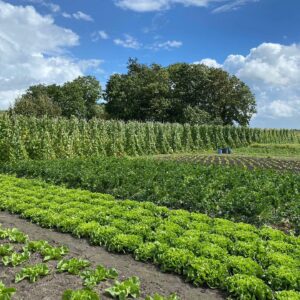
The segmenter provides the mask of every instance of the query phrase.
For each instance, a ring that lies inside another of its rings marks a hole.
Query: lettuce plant
[[[39,277],[41,277],[45,276],[49,274],[49,269],[47,265],[42,263],[32,266],[28,266],[21,269],[21,271],[16,274],[15,278],[15,282],[17,283],[27,278],[31,284],[37,281]]]
[[[58,262],[57,267],[58,272],[67,272],[73,275],[78,275],[82,269],[83,269],[90,266],[91,264],[89,261],[85,260],[78,258],[80,259],[74,258],[72,258],[68,260],[67,259],[63,259]]]
[[[122,282],[120,282],[116,281],[114,285],[111,287],[106,289],[105,291],[111,296],[120,300],[126,300],[128,296],[129,297],[135,298],[139,297],[140,293],[140,282],[139,278],[134,276],[135,277],[131,277],[126,280]]]

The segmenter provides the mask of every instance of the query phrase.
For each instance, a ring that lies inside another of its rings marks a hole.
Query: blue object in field
[[[222,149],[218,149],[218,154],[222,154],[223,153]]]

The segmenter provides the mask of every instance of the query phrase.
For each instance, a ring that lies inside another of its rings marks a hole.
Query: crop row
[[[205,149],[214,149],[227,146],[236,147],[246,146],[254,142],[292,143],[299,140],[294,130],[255,129],[240,127],[205,126],[172,124],[127,122],[92,120],[88,122],[84,120],[72,119],[60,119],[17,117],[9,117],[5,115],[0,117],[0,161],[11,161],[27,159],[46,159],[63,158],[86,157],[104,155],[114,156],[127,155],[131,156],[194,151]]]
[[[170,155],[160,157],[160,159],[168,159],[175,160],[181,162],[189,162],[199,164],[209,165],[234,166],[242,167],[251,170],[258,168],[279,170],[280,171],[289,171],[300,172],[300,160],[289,160],[281,159],[263,158],[253,157],[233,156],[221,155],[223,156],[211,155],[183,155],[185,154],[173,157]]]
[[[186,209],[190,211],[205,213],[213,217],[220,217],[236,221],[240,221],[257,225],[271,224],[283,229],[300,233],[300,173],[280,172],[260,169],[251,171],[239,167],[209,166],[191,163],[178,163],[174,161],[162,161],[146,159],[111,158],[103,157],[104,158],[83,160],[84,159],[44,161],[26,161],[3,165],[0,165],[0,172],[16,174],[21,177],[40,178],[51,183],[64,185],[70,188],[79,188],[97,192],[112,194],[119,199],[131,199],[141,201],[149,201],[175,209]]]
[[[91,262],[88,260],[74,257],[70,258],[62,258],[69,253],[69,249],[65,246],[53,247],[47,240],[40,240],[36,241],[30,240],[28,236],[16,228],[2,228],[0,223],[0,255],[1,261],[4,266],[11,266],[14,268],[20,265],[23,267],[14,272],[14,283],[17,284],[24,280],[28,280],[31,283],[36,282],[42,278],[49,275],[54,272],[59,273],[67,273],[71,275],[79,276],[82,280],[83,289],[73,290],[66,290],[62,296],[61,300],[73,300],[77,299],[86,300],[101,300],[98,294],[94,289],[102,282],[118,278],[118,272],[115,268],[108,269],[101,265],[91,268]],[[105,289],[105,293],[115,299],[123,300],[129,297],[136,298],[141,295],[141,289],[139,277],[133,276],[121,282],[116,280],[112,285]],[[0,280],[0,300],[11,300],[17,291],[15,287],[8,287]],[[145,300],[180,300],[175,293],[167,297],[162,296],[156,293],[152,296],[146,296]],[[39,253],[43,261],[40,263],[30,264],[31,256]],[[55,270],[49,267],[46,262],[52,260],[58,260]]]
[[[207,286],[224,290],[232,297],[238,299],[283,299],[282,294],[290,295],[288,299],[298,299],[300,288],[300,238],[287,235],[280,231],[265,227],[259,229],[249,224],[237,223],[217,218],[211,218],[204,214],[192,213],[182,210],[172,210],[147,202],[142,203],[129,200],[123,201],[117,201],[111,196],[53,186],[39,181],[22,179],[6,176],[0,176],[0,208],[18,214],[44,227],[55,228],[63,232],[68,232],[78,237],[86,237],[92,244],[103,246],[109,251],[121,253],[132,253],[137,260],[151,262],[159,266],[163,271],[172,272],[182,275],[186,280],[197,286]]]

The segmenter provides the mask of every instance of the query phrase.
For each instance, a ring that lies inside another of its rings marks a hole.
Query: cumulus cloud
[[[119,46],[121,46],[125,48],[138,49],[140,49],[142,46],[142,44],[138,42],[138,40],[130,35],[129,34],[125,34],[123,39],[120,38],[114,39],[114,43]]]
[[[258,0],[114,0],[115,3],[119,8],[131,10],[138,12],[146,12],[159,11],[169,9],[174,5],[179,4],[188,7],[188,6],[205,7],[209,6],[211,4],[217,4],[221,2],[227,2],[220,7],[214,8],[214,12],[223,12],[231,10],[235,10],[249,2],[253,2]]]
[[[249,54],[245,56],[241,55],[229,55],[223,63],[219,65],[232,74],[234,74],[249,85],[256,96],[258,107],[258,113],[255,120],[260,120],[260,125],[264,122],[268,123],[267,119],[279,120],[285,119],[288,123],[290,119],[292,124],[296,124],[296,119],[299,127],[300,107],[300,45],[294,44],[286,45],[271,43],[264,43],[250,50]],[[205,59],[201,62],[211,66],[212,62],[218,64],[215,60]]]
[[[98,67],[101,62],[100,60],[90,60],[80,61],[69,57],[67,49],[79,44],[79,38],[75,33],[68,29],[56,25],[50,16],[42,16],[31,6],[16,6],[4,2],[0,0],[0,101],[0,109],[6,109],[12,103],[16,96],[20,95],[28,86],[39,83],[50,84],[55,83],[60,84],[73,79],[78,76],[83,74],[86,69]]]
[[[204,64],[210,67],[216,68],[220,68],[223,66],[219,64],[216,60],[208,58],[204,59],[200,60],[202,61],[194,62],[194,64]]]

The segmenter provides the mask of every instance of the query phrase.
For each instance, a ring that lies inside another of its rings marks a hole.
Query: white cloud
[[[159,11],[169,9],[174,5],[179,4],[186,6],[206,7],[211,4],[217,4],[221,2],[227,2],[219,8],[218,7],[213,10],[216,12],[222,12],[231,10],[235,10],[249,2],[258,1],[256,0],[114,0],[115,3],[119,8],[131,10],[138,12],[146,12]]]
[[[93,32],[91,36],[92,37],[92,41],[95,42],[99,40],[99,39],[103,39],[105,40],[109,39],[109,35],[103,30],[99,30],[101,31]]]
[[[78,20],[82,20],[92,22],[94,21],[92,17],[91,16],[80,11],[76,11],[78,12],[72,14],[73,17]]]
[[[214,9],[213,8],[213,13],[222,13],[230,11],[238,10],[240,7],[245,5],[249,3],[250,2],[257,2],[260,0],[234,0],[236,1],[231,1]]]
[[[219,64],[216,60],[208,58],[204,59],[200,60],[202,61],[194,62],[194,64],[202,64],[206,65],[210,67],[216,68],[220,68],[223,66]]]
[[[103,30],[100,30],[98,33],[101,38],[104,39],[109,39],[109,37],[107,33]]]
[[[68,18],[72,18],[72,15],[68,13],[64,12],[62,14],[63,17]]]
[[[54,3],[43,0],[28,0],[29,3],[32,3],[40,5],[46,7],[52,11],[54,13],[56,13],[60,11],[61,9],[59,5]]]
[[[166,40],[168,41],[160,42],[158,41],[148,46],[145,47],[148,49],[157,51],[160,50],[170,50],[175,48],[179,48],[184,44],[180,41],[174,40]]]
[[[260,126],[268,123],[268,119],[278,120],[285,119],[286,124],[298,124],[298,129],[300,125],[298,119],[300,116],[300,45],[294,44],[288,45],[284,45],[272,43],[264,43],[250,50],[249,54],[245,56],[241,55],[229,55],[221,66],[230,73],[234,74],[249,85],[256,96],[258,107],[258,113],[254,121],[259,122]],[[218,64],[215,60],[207,59],[201,61],[206,61]],[[278,125],[273,122],[273,126]]]
[[[140,49],[142,46],[142,44],[138,42],[138,40],[130,35],[129,34],[125,34],[124,37],[124,39],[119,39],[121,38],[114,39],[114,43],[119,46],[121,46],[125,48],[138,49]]]
[[[48,84],[55,83],[59,84],[73,79],[78,76],[83,74],[86,69],[98,67],[101,61],[93,60],[81,61],[70,58],[67,54],[66,48],[78,45],[80,39],[75,33],[70,30],[57,26],[54,21],[50,16],[42,16],[31,6],[15,6],[4,2],[0,0],[0,104],[0,109],[6,108],[15,98],[18,95],[31,85],[41,83]]]

